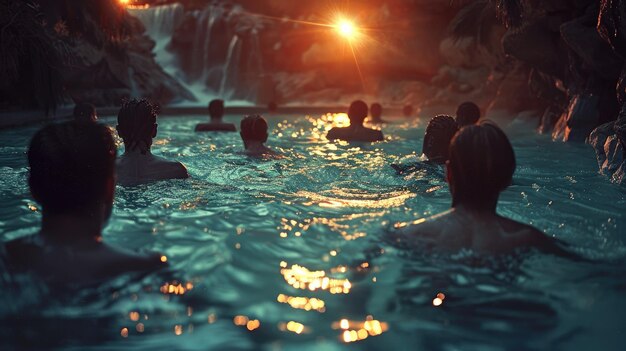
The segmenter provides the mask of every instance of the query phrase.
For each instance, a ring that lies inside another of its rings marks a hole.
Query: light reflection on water
[[[450,258],[400,250],[380,240],[384,231],[447,209],[450,200],[443,174],[435,169],[398,177],[389,165],[421,150],[423,130],[419,121],[403,121],[385,126],[386,142],[374,144],[328,143],[322,136],[334,125],[347,126],[347,116],[270,117],[272,135],[268,144],[286,154],[286,159],[263,161],[244,158],[238,134],[193,134],[193,126],[206,117],[161,118],[154,153],[184,161],[193,178],[118,189],[114,214],[103,237],[107,242],[125,247],[163,252],[172,270],[147,277],[124,277],[96,289],[56,298],[28,277],[1,278],[6,296],[0,304],[3,325],[2,340],[29,341],[28,330],[39,331],[41,345],[74,343],[80,350],[98,347],[128,349],[180,348],[193,349],[254,349],[271,344],[290,349],[304,345],[333,349],[344,347],[407,349],[407,345],[430,350],[467,349],[590,349],[584,340],[596,340],[594,347],[610,350],[617,337],[599,325],[623,324],[624,263],[575,263],[541,255],[497,260],[462,252]],[[572,244],[574,250],[594,259],[622,259],[626,256],[623,241],[625,192],[597,174],[592,150],[583,145],[554,144],[544,137],[511,131],[519,166],[513,186],[502,195],[499,212]],[[28,193],[24,152],[33,128],[0,132],[0,234],[3,241],[36,231],[40,212]],[[19,312],[22,323],[11,317]]]

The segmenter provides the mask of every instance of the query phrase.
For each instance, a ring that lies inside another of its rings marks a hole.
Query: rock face
[[[145,97],[161,104],[193,99],[193,95],[169,75],[155,62],[153,52],[154,42],[146,35],[144,26],[116,2],[105,0],[94,0],[89,2],[73,3],[57,0],[41,1],[32,0],[21,2],[2,1],[0,10],[4,13],[19,5],[9,22],[5,23],[10,29],[15,23],[27,22],[30,16],[37,20],[29,22],[28,30],[12,30],[10,43],[17,43],[41,52],[47,50],[41,63],[29,59],[28,51],[20,50],[27,55],[18,59],[17,76],[11,77],[0,86],[1,91],[17,86],[22,87],[11,94],[1,94],[0,105],[5,109],[42,108],[49,111],[59,104],[78,102],[88,102],[100,106],[118,106],[123,98]],[[24,79],[28,71],[35,72],[39,79]],[[31,95],[35,92],[36,99],[20,98],[20,95]],[[50,79],[40,77],[56,77],[53,85]],[[49,44],[41,49],[42,41]]]

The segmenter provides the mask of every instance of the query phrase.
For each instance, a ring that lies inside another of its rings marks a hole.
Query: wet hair
[[[158,107],[145,99],[138,100],[133,99],[123,102],[118,115],[118,125],[117,127],[118,133],[123,140],[127,150],[134,150],[142,142],[151,147],[154,129],[158,112]]]
[[[381,104],[379,103],[373,103],[370,107],[370,111],[371,117],[373,117],[375,119],[379,119],[381,118],[383,109]]]
[[[213,99],[215,100],[211,100],[208,106],[209,116],[210,114],[211,119],[220,119],[223,117],[224,113],[224,101],[220,99]]]
[[[75,105],[73,112],[73,116],[75,121],[90,122],[94,122],[96,114],[96,109],[94,105],[87,103],[79,103]]]
[[[268,125],[266,120],[260,115],[250,115],[241,120],[240,124],[241,136],[244,141],[258,141],[263,143],[267,141],[268,135]]]
[[[460,128],[469,125],[476,124],[480,118],[481,113],[479,107],[475,103],[471,102],[464,102],[458,106],[456,114],[456,121]]]
[[[108,183],[112,181],[115,169],[116,147],[109,128],[101,124],[71,121],[63,123],[49,125],[38,131],[32,138],[28,152],[28,161],[30,169],[29,183],[31,191],[46,212],[53,213],[77,213],[91,209],[104,202]]]
[[[364,121],[368,114],[368,107],[366,103],[361,100],[357,100],[352,102],[349,108],[348,113],[349,118],[352,126],[354,124],[362,125]]]
[[[267,107],[269,112],[276,112],[278,108],[278,106],[275,102],[271,101],[273,102],[269,102]]]
[[[404,106],[402,110],[405,117],[411,117],[414,111],[413,106],[409,104],[408,104]]]
[[[449,170],[453,200],[453,207],[461,202],[470,204],[476,207],[492,206],[496,204],[499,193],[508,187],[511,183],[516,166],[515,155],[512,147],[505,133],[497,126],[491,122],[486,121],[475,125],[471,125],[463,128],[456,134],[451,143],[450,150]]]
[[[444,164],[448,159],[450,142],[458,130],[456,122],[451,116],[443,115],[438,115],[430,120],[427,126],[424,138],[422,151],[427,157],[430,162]]]

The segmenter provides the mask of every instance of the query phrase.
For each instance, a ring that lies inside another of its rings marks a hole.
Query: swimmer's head
[[[453,207],[463,204],[478,209],[484,209],[495,210],[499,194],[511,184],[516,165],[514,151],[507,137],[501,129],[491,122],[483,122],[476,125],[472,125],[462,128],[454,137],[450,146],[450,158],[448,162],[447,175],[453,200]]]
[[[456,121],[460,128],[469,125],[476,124],[480,118],[480,113],[481,115],[480,109],[475,103],[471,102],[465,102],[458,106],[456,114]]]
[[[452,117],[445,115],[439,115],[430,120],[426,129],[423,144],[423,152],[430,162],[443,164],[447,161],[449,154],[449,148],[450,142],[458,129],[456,122]]]
[[[96,122],[98,118],[97,119],[97,114],[95,106],[91,104],[87,103],[77,103],[73,111],[73,116],[75,121],[88,122]]]
[[[240,127],[240,134],[244,143],[244,145],[247,149],[248,144],[252,142],[265,143],[268,138],[268,125],[266,120],[262,116],[258,115],[249,115],[244,118],[241,122]]]
[[[147,152],[150,148],[152,144],[152,139],[157,135],[157,127],[156,120],[158,112],[158,108],[146,99],[137,100],[136,98],[123,103],[118,115],[118,122],[117,129],[119,136],[123,139],[126,151],[138,150],[143,153]]]
[[[357,100],[352,102],[349,108],[348,112],[348,116],[352,125],[363,125],[363,123],[368,114],[368,107],[366,103],[360,100]]]
[[[370,113],[371,117],[375,120],[379,120],[381,118],[383,110],[382,105],[379,103],[373,103],[370,107]]]
[[[211,100],[208,106],[208,109],[211,120],[221,120],[224,114],[224,101],[220,99],[213,99],[215,100]]]
[[[404,106],[402,112],[403,110],[403,115],[406,117],[410,117],[413,115],[414,111],[413,106],[409,104],[408,104]]]
[[[101,124],[70,121],[63,123],[49,125],[38,131],[32,138],[28,152],[29,174],[29,184],[33,197],[41,206],[44,214],[66,214],[95,217],[104,221],[111,215],[115,185],[115,169],[116,147],[109,128]]]

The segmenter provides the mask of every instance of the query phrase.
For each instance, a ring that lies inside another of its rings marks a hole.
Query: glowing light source
[[[350,21],[343,19],[341,19],[335,26],[336,29],[339,34],[349,40],[355,39],[356,35],[357,37],[358,31],[355,25]]]

